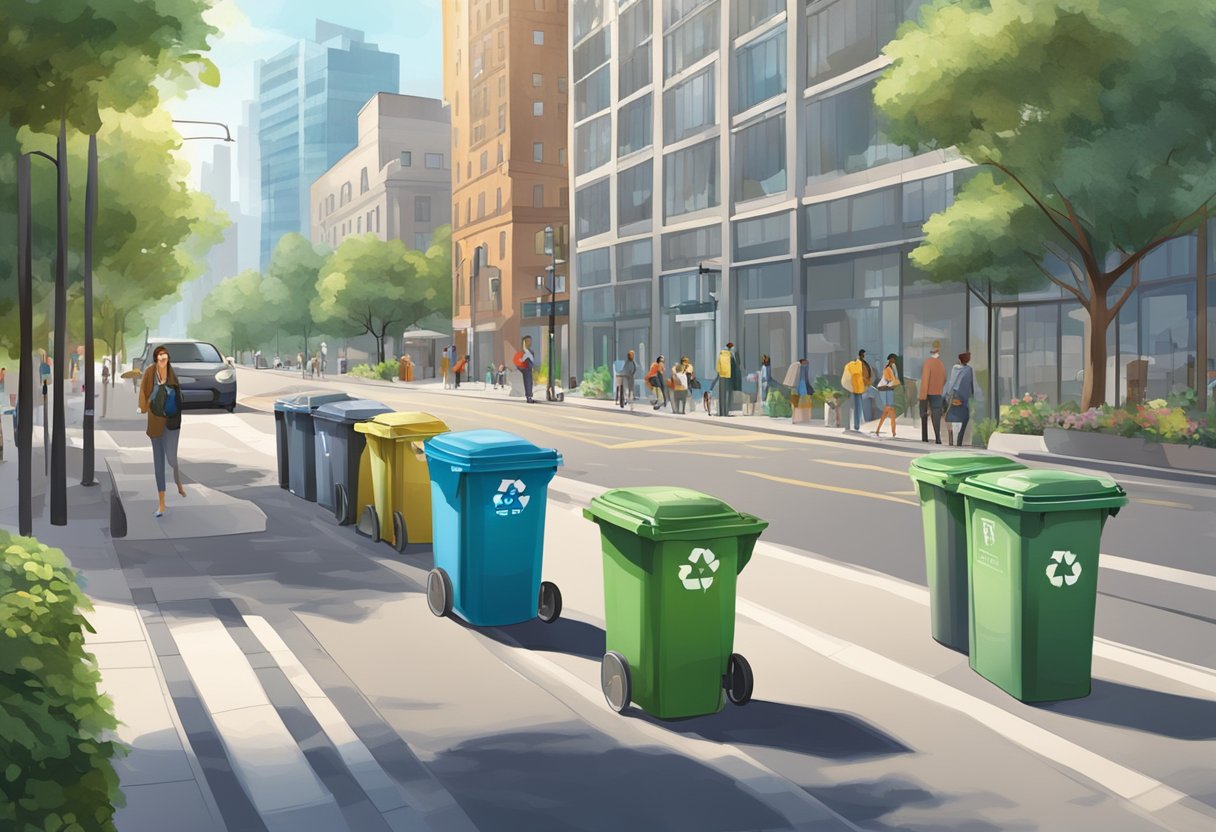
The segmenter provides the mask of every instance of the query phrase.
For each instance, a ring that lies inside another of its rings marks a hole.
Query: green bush
[[[392,380],[397,378],[399,374],[399,365],[397,361],[386,361],[373,366],[366,364],[355,365],[349,368],[347,374],[359,378],[374,380]]]
[[[0,828],[17,831],[54,830],[61,832],[112,832],[115,808],[124,805],[112,759],[124,753],[123,747],[108,737],[117,726],[111,700],[97,691],[101,676],[91,655],[85,651],[84,631],[94,632],[82,613],[93,610],[89,599],[82,593],[62,551],[0,529],[0,796]]]
[[[996,431],[999,425],[995,419],[989,418],[984,418],[975,423],[973,433],[973,437],[980,447],[987,447],[990,438]]]
[[[770,389],[764,405],[766,415],[776,418],[788,418],[792,417],[793,410],[787,391],[775,389]]]
[[[614,397],[615,389],[613,385],[613,373],[607,365],[603,365],[585,374],[579,388],[580,393],[584,398],[605,399],[610,399]]]
[[[827,404],[838,404],[845,396],[845,392],[840,386],[837,379],[833,379],[827,375],[821,375],[813,381],[814,394],[812,398],[815,405],[820,406]]]

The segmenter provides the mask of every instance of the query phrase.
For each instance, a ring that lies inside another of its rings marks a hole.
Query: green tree
[[[925,149],[954,147],[965,158],[989,169],[969,181],[951,207],[925,223],[925,241],[911,253],[912,262],[940,281],[982,281],[1011,292],[1046,279],[1077,300],[1088,313],[1083,407],[1095,406],[1106,399],[1107,329],[1138,285],[1140,275],[1132,268],[1161,243],[1189,233],[1203,222],[1216,197],[1216,84],[1216,7],[1205,0],[1177,0],[1164,4],[1086,0],[1008,0],[998,3],[970,1],[925,7],[920,24],[908,24],[885,51],[895,61],[875,88],[875,101],[890,121],[890,137],[903,144]]]
[[[213,341],[218,345],[227,345],[229,354],[234,354],[239,350],[259,347],[268,332],[266,320],[267,313],[261,288],[263,281],[262,275],[256,270],[247,270],[224,280],[204,299],[201,319],[189,328],[190,336]]]
[[[347,237],[327,261],[317,288],[317,298],[313,308],[314,318],[334,334],[348,337],[366,332],[377,340],[377,363],[385,361],[384,339],[390,331],[403,330],[443,308],[445,291],[450,305],[450,253],[447,274],[440,274],[441,262],[408,248],[399,240],[381,241],[373,235]],[[430,248],[439,258],[442,245]]]
[[[326,255],[320,252],[303,236],[295,233],[284,235],[276,245],[261,288],[266,317],[279,332],[301,340],[301,350],[304,355],[311,355],[310,340],[317,333],[312,308],[317,296],[317,284],[326,262]]]

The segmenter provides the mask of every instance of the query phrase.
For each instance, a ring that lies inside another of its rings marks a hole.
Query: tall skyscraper
[[[377,92],[399,92],[400,56],[380,51],[375,44],[366,43],[362,32],[317,20],[315,40],[301,42],[259,65],[257,74],[261,204],[261,263],[264,268],[279,238],[290,231],[309,236],[309,191],[311,183],[357,144],[357,116],[361,107]]]
[[[474,377],[482,377],[487,364],[509,363],[525,335],[531,335],[538,362],[549,363],[547,340],[550,294],[538,281],[552,261],[534,245],[537,237],[548,224],[561,230],[568,222],[567,133],[567,1],[561,0],[504,3],[450,0],[444,3],[444,94],[452,115],[454,327],[458,349],[475,356]],[[568,326],[567,266],[559,263],[556,300],[558,355],[565,345]],[[471,282],[474,251],[484,245],[487,255],[476,286]]]
[[[238,271],[260,268],[261,206],[259,144],[257,139],[258,127],[258,105],[256,101],[245,101],[242,108],[242,120],[236,131],[237,172],[239,217],[231,218],[239,225],[238,244]]]

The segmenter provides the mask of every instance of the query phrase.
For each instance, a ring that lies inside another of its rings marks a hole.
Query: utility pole
[[[551,265],[547,268],[549,275],[548,287],[550,294],[548,346],[547,399],[551,401],[563,401],[564,395],[559,397],[555,389],[555,380],[558,370],[558,363],[555,351],[555,337],[557,266],[559,261],[557,255],[557,245],[555,239],[555,228],[551,225],[544,227],[544,252],[552,257]]]
[[[31,178],[31,157],[21,152],[17,157],[18,222],[17,268],[18,276],[20,348],[18,379],[18,418],[16,436],[18,455],[19,494],[18,499],[19,535],[32,536],[32,462],[33,400],[32,269],[32,228],[30,184]]]
[[[96,214],[97,190],[97,134],[90,134],[88,142],[88,151],[85,210],[84,263],[84,338],[85,344],[84,375],[83,438],[82,486],[94,486],[95,450],[94,434],[95,418],[94,330],[93,313],[93,243]]]

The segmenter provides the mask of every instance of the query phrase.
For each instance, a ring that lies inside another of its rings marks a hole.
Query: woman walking
[[[158,508],[154,515],[161,518],[165,511],[165,465],[166,461],[173,467],[174,480],[180,495],[185,498],[186,493],[182,485],[178,457],[178,447],[180,434],[182,394],[177,377],[170,363],[170,356],[166,347],[158,346],[154,351],[152,365],[144,372],[139,391],[139,411],[148,415],[146,433],[151,439],[155,480],[158,492]]]
[[[899,377],[896,353],[888,354],[886,365],[883,369],[880,381],[877,386],[878,393],[883,409],[880,419],[874,433],[876,437],[880,435],[882,426],[886,419],[890,417],[891,425],[891,434],[894,439],[896,435],[896,410],[894,404],[894,392],[902,383]]]
[[[689,395],[690,372],[691,367],[685,355],[673,368],[671,376],[671,383],[673,394],[673,413],[686,414]]]
[[[966,352],[958,356],[959,364],[954,365],[945,389],[944,401],[947,409],[946,415],[948,444],[955,445],[953,425],[959,424],[957,445],[962,447],[964,434],[968,424],[970,414],[969,403],[975,392],[974,371],[969,365],[971,354]]]
[[[666,388],[666,378],[664,357],[659,354],[646,375],[646,383],[655,390],[656,400],[653,405],[653,409],[657,410],[668,404]]]
[[[623,409],[628,401],[631,407],[635,394],[635,380],[637,369],[634,350],[629,350],[624,361],[619,362],[619,367],[615,369],[616,383],[616,398],[618,406]]]

